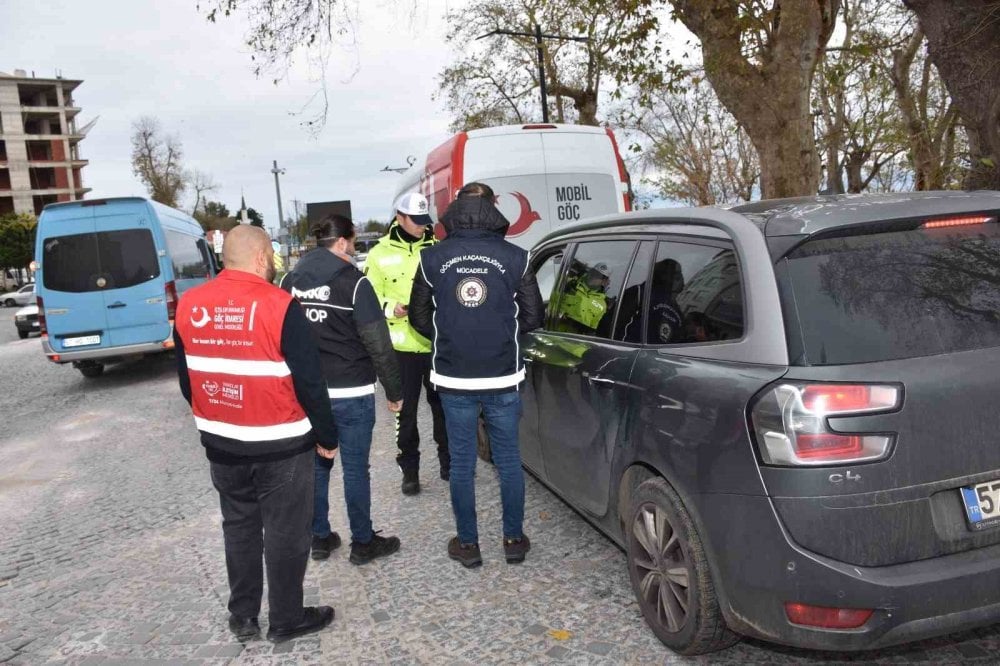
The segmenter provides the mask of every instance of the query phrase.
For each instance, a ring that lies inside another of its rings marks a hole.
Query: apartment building
[[[78,129],[76,119],[81,109],[74,104],[73,92],[83,81],[60,78],[37,78],[29,75],[23,70],[14,70],[13,75],[0,72],[0,215],[12,212],[38,215],[46,204],[82,199],[89,189],[83,186],[81,170],[88,163],[79,156],[79,145],[90,126]]]

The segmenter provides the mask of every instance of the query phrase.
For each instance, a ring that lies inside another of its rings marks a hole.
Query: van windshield
[[[915,229],[808,241],[783,260],[788,271],[779,270],[779,285],[782,291],[793,363],[804,365],[830,365],[898,359],[1000,346],[1000,223],[984,223],[932,229]]]
[[[43,247],[42,268],[44,288],[56,291],[78,293],[130,287],[153,279],[161,275],[152,233],[147,229],[128,229],[52,237],[45,239]]]

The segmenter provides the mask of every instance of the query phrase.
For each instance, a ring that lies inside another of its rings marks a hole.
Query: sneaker
[[[400,547],[400,540],[397,536],[381,537],[377,531],[373,536],[371,541],[365,544],[354,542],[351,543],[350,563],[357,565],[361,565],[366,564],[375,559],[388,556],[398,551]]]
[[[403,477],[401,486],[401,490],[404,495],[414,495],[420,493],[420,486],[418,470],[414,469],[403,470]]]
[[[519,538],[503,538],[503,546],[507,563],[511,564],[523,562],[527,553],[530,549],[530,539],[525,535]]]
[[[467,568],[472,568],[482,565],[482,560],[479,545],[475,543],[460,543],[458,536],[451,538],[448,543],[448,552],[449,558],[457,561]]]
[[[259,634],[260,630],[257,617],[241,617],[231,614],[228,621],[229,629],[237,639],[245,639],[253,637]]]
[[[318,537],[314,535],[312,538],[311,551],[311,557],[315,560],[321,560],[326,559],[330,556],[331,552],[340,546],[342,542],[340,536],[335,532],[331,532],[327,537]]]
[[[318,607],[305,607],[302,620],[296,625],[285,627],[271,626],[267,633],[267,639],[275,643],[282,643],[297,637],[321,630],[331,624],[335,615],[334,609],[328,605]]]

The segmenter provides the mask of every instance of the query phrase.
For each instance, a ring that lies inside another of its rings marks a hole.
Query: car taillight
[[[858,609],[815,606],[800,603],[786,602],[784,605],[787,618],[793,624],[829,629],[855,629],[861,627],[869,620],[873,613],[873,609]]]
[[[767,465],[790,466],[815,466],[847,464],[877,460],[887,456],[893,440],[892,434],[876,433],[839,433],[830,429],[828,418],[870,414],[894,410],[900,405],[902,393],[898,386],[875,384],[831,384],[784,382],[763,393],[752,407],[751,418],[762,460]]]
[[[37,295],[36,300],[38,311],[37,318],[40,332],[43,337],[47,335],[47,329],[43,298]]]
[[[165,299],[168,319],[172,321],[175,319],[178,298],[174,281],[168,281],[165,286]]]

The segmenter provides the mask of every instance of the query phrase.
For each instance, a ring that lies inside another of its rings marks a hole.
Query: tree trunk
[[[929,54],[953,99],[966,128],[972,164],[963,184],[968,189],[1000,189],[1000,87],[996,83],[1000,68],[1000,2],[984,0],[904,0],[905,4],[916,13],[928,40]]]
[[[816,194],[819,180],[819,165],[810,101],[810,91],[817,62],[830,36],[839,10],[840,0],[802,0],[786,3],[775,2],[770,16],[754,15],[753,20],[768,23],[770,34],[752,63],[744,53],[742,37],[748,23],[737,4],[715,0],[672,0],[677,18],[700,39],[707,77],[722,102],[746,130],[760,156],[762,198],[774,198]]]

